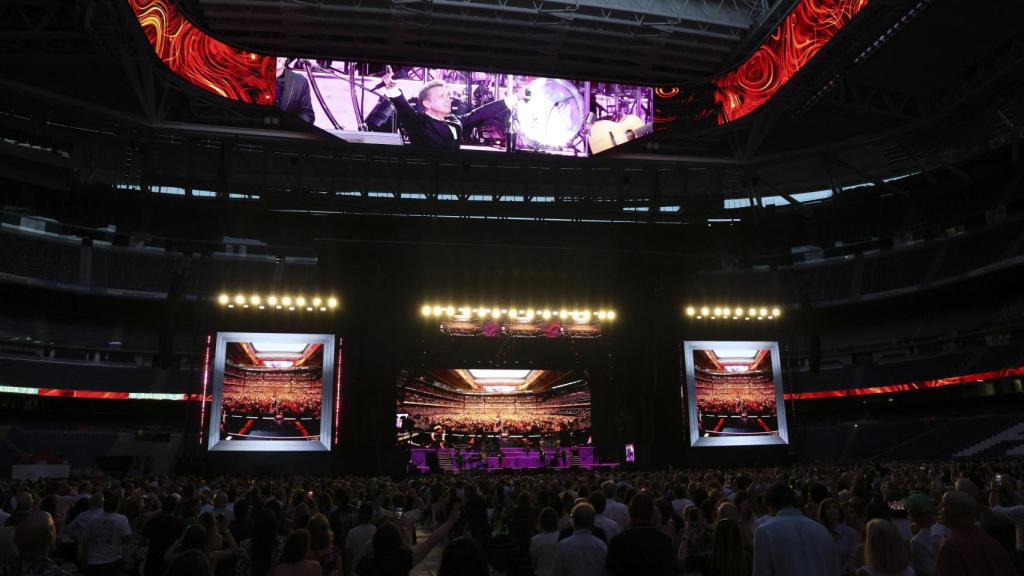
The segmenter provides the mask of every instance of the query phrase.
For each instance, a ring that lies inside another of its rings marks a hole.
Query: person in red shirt
[[[936,565],[936,576],[1015,576],[1016,572],[1008,554],[997,541],[984,533],[976,524],[977,501],[969,494],[961,491],[948,491],[943,497],[940,508],[940,514],[944,525],[951,529],[952,533],[940,549]]]

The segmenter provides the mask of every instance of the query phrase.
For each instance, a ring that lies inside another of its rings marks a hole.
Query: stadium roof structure
[[[372,55],[373,60],[449,67],[455,62],[460,69],[525,73],[651,84],[672,84],[711,77],[723,71],[770,30],[798,0],[324,0],[313,2],[290,0],[184,0],[183,5],[211,34],[250,50],[271,53],[297,51],[311,58],[327,55]]]

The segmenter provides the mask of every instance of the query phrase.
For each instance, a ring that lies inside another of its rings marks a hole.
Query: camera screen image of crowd
[[[323,349],[322,344],[307,344],[295,359],[273,360],[255,350],[252,343],[229,342],[227,346],[221,406],[221,440],[243,441],[248,440],[316,440],[320,431],[322,392]]]
[[[409,66],[403,67],[352,62],[277,58],[275,105],[345,140],[373,144],[406,145],[445,150],[523,151],[585,157],[653,132],[653,88],[618,84]]]
[[[566,378],[576,382],[554,390],[549,388],[508,393],[458,390],[427,378],[415,377],[399,383],[396,425],[399,444],[409,447],[452,447],[461,445],[485,449],[489,447],[570,446],[587,444],[590,440],[591,416],[591,396],[589,387],[585,380],[571,377],[567,373]]]
[[[770,349],[745,351],[693,350],[695,398],[700,435],[712,437],[778,435],[778,423],[775,387]]]

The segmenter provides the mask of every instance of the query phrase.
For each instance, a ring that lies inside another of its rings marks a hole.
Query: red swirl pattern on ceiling
[[[128,0],[138,21],[158,57],[174,72],[194,85],[226,98],[246,103],[272,105],[274,100],[274,58],[234,48],[210,36],[192,24],[181,11],[173,0]]]
[[[752,55],[735,69],[715,80],[714,100],[718,109],[717,124],[730,122],[749,114],[774,97],[785,84],[805,65],[867,4],[869,0],[802,0],[785,18],[781,24]]]

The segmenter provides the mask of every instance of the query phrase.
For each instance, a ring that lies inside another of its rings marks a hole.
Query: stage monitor
[[[397,444],[406,448],[468,448],[496,452],[501,448],[521,447],[526,448],[569,447],[589,444],[591,429],[591,393],[586,373],[576,370],[458,368],[405,370],[400,372],[397,393]]]
[[[335,405],[335,338],[331,335],[228,332],[217,334],[213,370],[213,396],[208,427],[209,451],[329,451]]]
[[[686,386],[685,397],[687,406],[691,446],[698,447],[774,445],[788,444],[788,432],[784,407],[779,350],[777,342],[723,341],[687,341],[683,346]]]

